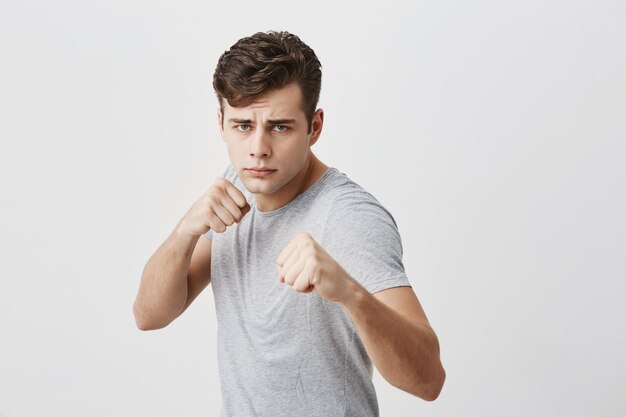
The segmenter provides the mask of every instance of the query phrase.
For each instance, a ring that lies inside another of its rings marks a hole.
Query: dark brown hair
[[[223,98],[233,107],[246,106],[259,96],[271,90],[283,87],[292,82],[298,82],[302,92],[301,108],[307,119],[309,133],[311,129],[311,123],[319,98],[321,86],[321,64],[312,49],[303,42],[297,36],[285,31],[258,32],[251,36],[242,38],[220,56],[213,78],[213,86],[217,95],[222,113],[224,108]]]

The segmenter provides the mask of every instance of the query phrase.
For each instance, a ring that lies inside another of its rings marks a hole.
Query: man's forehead
[[[271,118],[288,118],[305,117],[301,107],[301,99],[302,101],[301,89],[297,83],[291,83],[281,88],[273,90],[255,98],[248,105],[233,107],[224,99],[224,111],[239,118],[248,116],[261,115]]]
[[[234,107],[225,102],[224,111],[229,118],[248,119],[254,119],[258,117],[273,119],[295,119],[305,117],[298,103],[291,103],[262,100],[258,100],[246,106]]]

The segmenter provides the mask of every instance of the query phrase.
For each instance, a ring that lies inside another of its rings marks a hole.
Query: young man
[[[317,108],[321,82],[321,66],[314,52],[296,36],[285,32],[266,32],[241,39],[220,57],[212,82],[219,100],[218,120],[231,163],[224,172],[182,218],[168,238],[150,258],[144,270],[133,310],[138,327],[143,330],[163,328],[179,316],[211,281],[218,324],[218,360],[222,397],[221,416],[379,416],[378,405],[372,379],[372,361],[383,377],[394,386],[431,402],[438,397],[445,379],[437,339],[406,276],[402,262],[402,244],[393,216],[371,195],[336,168],[327,166],[310,151],[322,132],[324,112]]]

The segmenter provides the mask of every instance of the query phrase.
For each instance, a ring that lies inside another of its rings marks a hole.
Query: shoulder
[[[238,176],[234,168],[230,162],[225,169],[222,175],[222,177],[233,183],[239,180]]]
[[[365,221],[378,221],[389,222],[396,226],[395,220],[391,212],[371,193],[359,184],[352,180],[344,173],[335,168],[332,187],[329,189],[327,198],[331,207],[330,216],[349,217],[352,219],[352,223],[357,223]]]
[[[324,227],[324,232],[321,244],[328,253],[354,278],[371,293],[395,286],[409,286],[402,260],[403,252],[401,236],[391,212],[384,207],[374,195],[343,174],[335,186],[328,190],[330,209]]]
[[[344,246],[357,245],[362,246],[366,241],[373,245],[401,246],[401,239],[397,224],[391,212],[371,193],[339,171],[334,175],[333,186],[327,191],[328,205],[328,211],[323,238],[324,244]]]

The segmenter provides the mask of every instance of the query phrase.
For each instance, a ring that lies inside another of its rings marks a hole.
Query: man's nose
[[[271,155],[270,142],[269,144],[270,138],[267,132],[263,129],[258,129],[251,138],[250,151],[250,156],[258,158],[270,156]]]

